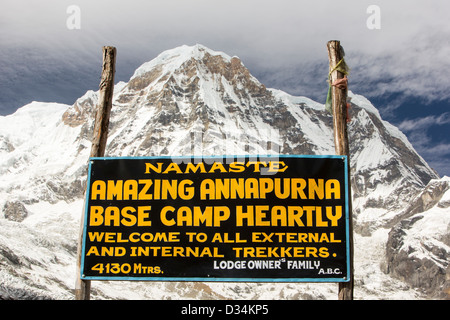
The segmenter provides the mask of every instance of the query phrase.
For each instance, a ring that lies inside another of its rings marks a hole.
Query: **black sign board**
[[[152,280],[163,281],[340,282],[349,281],[349,257],[347,160],[346,156],[280,156],[253,157],[249,156],[188,158],[176,157],[116,158],[91,158],[90,163],[86,198],[81,275],[83,280]]]

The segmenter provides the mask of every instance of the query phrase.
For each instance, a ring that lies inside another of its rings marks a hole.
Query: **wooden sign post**
[[[227,162],[224,157],[109,157],[91,158],[86,195],[86,220],[83,244],[82,280],[171,281],[276,282],[347,282],[349,278],[349,259],[347,157],[332,155],[282,155],[278,157],[252,156],[227,156]]]
[[[344,52],[339,41],[332,40],[327,43],[328,54],[329,58],[330,82],[332,93],[332,103],[333,123],[334,133],[335,151],[336,155],[346,155],[348,158],[348,171],[350,176],[350,162],[349,145],[347,129],[347,81],[345,71],[338,65],[345,65],[344,58]],[[353,236],[351,195],[349,201],[349,218],[350,252],[350,274],[351,280],[348,282],[339,283],[339,292],[338,296],[339,300],[353,300],[354,275],[353,268]],[[349,188],[350,193],[350,177],[348,180]]]
[[[116,56],[116,47],[103,47],[103,58],[102,73],[99,88],[99,102],[94,126],[94,130],[90,157],[100,157],[104,156],[108,133],[109,121],[112,104],[114,85],[115,66]],[[84,207],[81,221],[80,234],[78,243],[77,258],[78,258],[75,291],[75,300],[90,300],[90,280],[82,280],[80,277],[82,249],[82,241],[84,225]]]

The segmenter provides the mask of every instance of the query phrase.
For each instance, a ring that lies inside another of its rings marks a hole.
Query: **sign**
[[[169,281],[324,282],[349,282],[349,256],[347,158],[343,156],[285,156],[263,157],[244,156],[227,158],[217,157],[190,158],[158,157],[132,158],[91,158],[87,185],[81,275],[82,280],[146,280]]]

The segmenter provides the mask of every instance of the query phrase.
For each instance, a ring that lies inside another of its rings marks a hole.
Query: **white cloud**
[[[437,171],[441,175],[445,175],[450,176],[450,170],[449,172],[450,164],[450,143],[438,143],[432,142],[429,138],[425,136],[424,138],[419,138],[419,140],[414,142],[414,146],[417,151],[428,163],[431,167]]]
[[[402,131],[404,131],[418,153],[427,161],[429,165],[442,175],[446,175],[450,176],[450,145],[449,141],[433,139],[429,131],[432,128],[436,126],[441,126],[444,132],[450,128],[450,112],[447,112],[438,116],[428,116],[421,118],[405,120],[401,122],[398,126]]]
[[[427,116],[422,118],[411,119],[405,120],[398,124],[398,128],[403,131],[420,131],[425,130],[435,125],[441,125],[450,124],[450,112],[446,112],[438,116],[434,115]]]

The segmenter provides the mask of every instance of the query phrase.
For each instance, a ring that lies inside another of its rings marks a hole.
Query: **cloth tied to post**
[[[332,86],[335,86],[341,89],[346,89],[348,84],[348,81],[347,76],[349,73],[349,68],[346,63],[344,59],[343,57],[329,73],[327,83],[328,81],[329,85],[327,97],[325,105],[325,109],[329,112],[332,113]],[[331,83],[331,76],[332,72],[336,71],[336,70],[344,74],[344,78],[336,80],[335,82]]]

